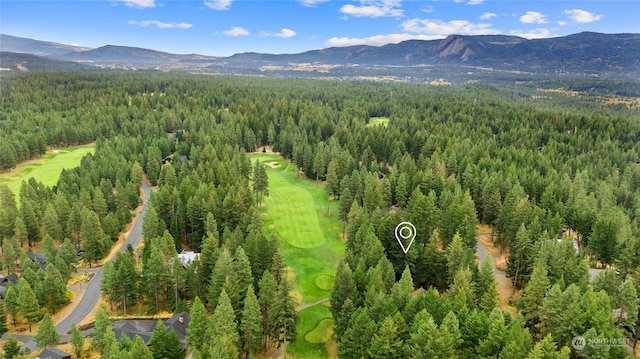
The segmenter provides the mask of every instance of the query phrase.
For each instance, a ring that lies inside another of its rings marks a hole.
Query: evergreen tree
[[[232,283],[235,291],[240,299],[237,303],[232,303],[236,312],[236,316],[239,317],[242,310],[244,300],[249,286],[253,284],[254,281],[252,276],[251,265],[242,246],[241,246],[236,249],[232,265]]]
[[[39,304],[35,294],[26,279],[22,276],[18,281],[18,307],[20,312],[23,317],[27,319],[28,324],[29,328],[29,332],[31,332],[31,325],[41,319],[43,314],[42,309]]]
[[[149,346],[152,353],[154,359],[163,359],[168,358],[167,354],[169,347],[168,349],[167,333],[166,328],[162,320],[158,320],[155,327],[149,340]]]
[[[154,359],[153,354],[148,346],[144,342],[141,337],[136,335],[133,341],[131,352],[131,357],[135,359]]]
[[[230,345],[237,349],[240,343],[234,311],[229,298],[225,290],[223,289],[218,300],[218,304],[215,309],[210,319],[210,322],[208,328],[208,338],[214,338],[214,343],[216,339],[223,336],[228,339]]]
[[[3,238],[3,243],[6,238],[13,238],[16,218],[19,212],[16,203],[15,194],[11,191],[7,185],[2,185],[0,188],[0,238]]]
[[[398,337],[398,329],[392,317],[386,317],[379,327],[377,332],[372,336],[368,352],[370,358],[403,358],[403,353],[402,349],[404,344],[401,338]]]
[[[296,330],[296,325],[300,319],[295,309],[296,305],[294,299],[290,293],[292,289],[289,281],[284,278],[277,287],[275,305],[273,315],[273,325],[270,336],[275,340],[285,343],[295,341],[297,333]]]
[[[233,275],[233,259],[228,250],[224,248],[217,260],[211,274],[207,297],[210,307],[213,308],[217,307],[219,297],[224,287],[225,281],[230,281]]]
[[[530,332],[525,326],[525,322],[524,317],[519,313],[511,322],[509,325],[505,345],[498,358],[501,359],[524,359],[531,350],[533,346],[532,342],[533,342]]]
[[[247,290],[239,328],[240,330],[242,342],[242,347],[245,357],[254,357],[259,352],[261,344],[262,336],[261,317],[260,306],[257,298],[254,292],[253,285],[250,284]]]
[[[455,235],[452,240],[446,253],[447,269],[448,277],[450,281],[453,280],[455,274],[458,270],[467,268],[468,269],[474,268],[475,264],[474,254],[472,250],[464,246],[462,239],[459,235]]]
[[[497,282],[493,271],[493,267],[491,263],[492,258],[488,255],[482,263],[478,276],[476,292],[480,294],[478,306],[480,310],[484,311],[490,314],[492,310],[498,306],[498,297]]]
[[[338,163],[335,158],[330,161],[327,172],[325,190],[327,194],[328,198],[328,204],[332,196],[335,198],[340,194],[340,188],[338,173]],[[329,213],[329,204],[327,207],[327,213]]]
[[[524,316],[527,324],[532,331],[540,321],[543,315],[542,308],[545,296],[550,285],[547,275],[547,270],[544,264],[539,260],[534,266],[530,281],[524,290],[521,299],[522,300]]]
[[[343,222],[343,235],[345,235],[349,217],[349,213],[354,199],[349,187],[345,186],[342,190],[340,198],[340,218]]]
[[[89,261],[90,267],[92,262],[95,262],[103,258],[106,248],[105,243],[107,242],[98,217],[94,212],[88,210],[84,210],[80,233],[85,251],[82,257]]]
[[[10,315],[12,323],[15,327],[17,321],[17,317],[20,310],[19,301],[19,297],[17,289],[12,285],[14,284],[9,284],[6,288],[5,296],[3,302],[6,312]]]
[[[3,335],[8,331],[7,320],[6,312],[5,307],[4,300],[0,300],[0,337]]]
[[[403,208],[406,206],[407,202],[408,189],[407,180],[405,173],[401,173],[398,178],[396,185],[395,194],[395,202],[398,207]]]
[[[253,190],[256,194],[256,204],[260,207],[263,200],[263,196],[268,193],[268,176],[265,169],[264,165],[259,162],[259,160],[256,160],[254,168],[254,177]]]
[[[368,314],[366,307],[360,307],[354,313],[343,336],[339,337],[338,355],[342,358],[359,358],[368,357],[369,341],[363,340],[363,338],[372,338],[377,331],[377,328],[375,323]]]
[[[452,339],[454,348],[458,348],[462,345],[463,341],[461,335],[459,322],[455,314],[451,310],[445,317],[442,322],[440,326],[441,332],[446,330]]]
[[[92,338],[91,345],[92,349],[96,351],[101,352],[105,349],[105,339],[109,328],[112,328],[112,324],[105,307],[104,306],[100,306],[96,314],[96,319],[94,328],[92,332]]]
[[[52,319],[48,314],[45,314],[38,326],[38,332],[34,338],[39,348],[46,348],[50,346],[54,346],[58,344],[60,340],[60,335],[58,334]]]
[[[514,292],[519,287],[521,287],[523,280],[528,274],[532,259],[532,244],[526,230],[524,224],[521,224],[514,238],[511,242],[510,251],[507,263],[507,268],[506,272],[507,276],[513,279]]]
[[[74,354],[76,358],[81,359],[84,345],[85,341],[85,337],[80,331],[75,323],[72,323],[71,328],[70,335],[70,342],[73,349]]]
[[[455,344],[453,338],[447,330],[441,332],[434,321],[432,316],[423,308],[416,316],[412,328],[410,340],[405,347],[404,357],[408,357],[420,359],[434,358],[451,359],[455,358]]]
[[[7,338],[3,346],[4,355],[3,356],[4,359],[14,359],[18,357],[20,353],[20,345],[18,341],[18,340],[13,337],[8,337],[10,338]]]
[[[474,288],[474,284],[472,280],[472,273],[468,268],[457,270],[452,284],[447,292],[447,296],[451,302],[456,312],[463,310],[466,308],[470,310],[476,307],[476,297]]]
[[[569,359],[570,350],[566,347],[562,347],[560,351],[557,350],[556,345],[551,335],[547,335],[544,339],[537,343],[531,352],[527,357],[527,359]]]
[[[20,257],[20,247],[18,239],[14,234],[10,237],[5,237],[2,241],[2,260],[1,264],[3,269],[8,273],[14,273],[17,268],[17,262]]]
[[[277,296],[276,281],[268,270],[266,270],[258,284],[259,290],[259,302],[261,310],[261,315],[262,331],[264,336],[263,341],[263,350],[266,350],[272,346],[272,338],[270,338],[271,330],[274,325],[274,321],[276,306]]]
[[[480,344],[477,350],[478,354],[484,357],[494,357],[502,351],[502,349],[506,343],[507,331],[502,311],[498,308],[494,308],[491,312],[490,316],[491,324],[487,338],[480,341]]]
[[[165,350],[165,355],[163,359],[182,359],[186,356],[184,350],[181,345],[180,340],[174,328],[171,328],[166,335]]]
[[[190,312],[191,319],[187,331],[187,338],[186,338],[188,349],[200,351],[209,340],[207,340],[207,330],[208,320],[206,310],[200,299],[196,296],[193,302]]]
[[[334,318],[338,318],[342,309],[342,307],[347,299],[351,299],[353,303],[356,300],[357,288],[352,276],[352,271],[348,264],[345,260],[341,260],[336,271],[334,279],[334,285],[331,292],[330,309]]]

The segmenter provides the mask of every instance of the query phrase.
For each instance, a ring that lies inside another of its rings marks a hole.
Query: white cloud
[[[314,7],[315,5],[329,1],[330,0],[298,0],[299,3],[304,6],[309,7]]]
[[[229,10],[230,7],[233,1],[234,0],[208,0],[203,3],[209,8],[215,10]]]
[[[146,20],[140,21],[130,20],[128,23],[131,25],[137,25],[141,27],[155,26],[160,29],[188,29],[192,27],[192,24],[182,22],[178,23],[172,22],[163,22],[156,20]]]
[[[401,0],[360,0],[360,4],[359,6],[348,4],[341,7],[340,11],[345,14],[356,17],[370,17],[374,18],[383,17],[401,17],[404,13],[402,9],[398,8],[401,4]]]
[[[447,22],[441,20],[421,19],[409,19],[402,23],[402,27],[406,32],[446,36],[452,34],[472,35],[495,34],[499,34],[498,30],[492,28],[492,25],[487,23],[472,23],[466,20],[454,20]]]
[[[480,17],[481,20],[487,20],[497,16],[497,14],[489,12],[484,12]]]
[[[285,38],[290,38],[295,36],[296,34],[296,32],[292,30],[285,28],[283,28],[279,33],[271,34],[271,36]]]
[[[232,27],[231,29],[223,31],[223,34],[227,36],[235,36],[233,37],[240,36],[245,36],[250,35],[250,32],[242,27]]]
[[[430,13],[434,11],[435,10],[433,6],[427,5],[423,7],[419,10],[426,13]]]
[[[402,33],[398,34],[393,34],[379,35],[363,38],[333,37],[325,42],[325,46],[330,47],[342,47],[360,45],[382,46],[391,43],[397,43],[408,40],[427,40],[442,39],[444,36],[436,35],[429,35],[417,34]]]
[[[584,10],[578,9],[573,9],[569,10],[564,10],[564,14],[568,16],[568,18],[578,23],[588,23],[598,21],[604,16],[600,15],[597,15],[593,13]]]
[[[531,30],[526,32],[514,31],[511,32],[511,34],[517,36],[529,39],[533,39],[548,38],[556,36],[548,29],[546,28],[539,28],[537,29]]]
[[[547,23],[546,16],[539,12],[530,11],[526,11],[528,12],[526,14],[521,16],[520,18],[520,22],[522,23],[529,24],[542,24]]]
[[[129,7],[142,8],[151,8],[155,7],[155,0],[119,0],[119,1],[124,3],[125,5]]]
[[[563,26],[564,26],[568,24],[566,21],[558,21],[558,25]]]
[[[469,5],[479,5],[485,2],[483,1],[485,0],[454,0],[455,3],[461,3],[465,2]]]

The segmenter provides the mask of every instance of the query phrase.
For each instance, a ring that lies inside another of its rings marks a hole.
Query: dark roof
[[[71,358],[71,354],[69,354],[63,351],[56,348],[45,348],[37,357],[37,359],[69,359]]]
[[[14,273],[12,273],[6,276],[7,277],[0,278],[0,284],[4,285],[5,284],[10,281],[11,282],[15,285],[17,282],[19,277]]]
[[[187,332],[186,330],[190,321],[190,315],[187,311],[175,314],[170,318],[165,321],[165,326],[168,332],[172,327],[180,339],[186,338]]]
[[[114,333],[117,340],[118,338],[118,341],[123,334],[133,341],[134,340],[136,336],[138,336],[143,340],[146,345],[149,345],[150,337],[151,339],[152,332],[148,332],[136,330],[130,330],[123,328],[114,328]]]
[[[42,263],[46,263],[45,255],[43,253],[39,253],[27,252],[27,256],[33,261],[36,262],[36,261],[42,264]]]

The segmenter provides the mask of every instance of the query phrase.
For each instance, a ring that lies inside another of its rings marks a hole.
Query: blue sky
[[[561,36],[586,31],[609,33],[640,32],[640,0],[617,1],[507,0],[498,1],[492,0],[374,0],[338,1],[316,0],[276,0],[268,1],[246,0],[90,0],[61,1],[1,0],[0,5],[0,33],[89,47],[99,47],[107,44],[142,47],[175,53],[197,53],[207,55],[227,56],[239,52],[294,53],[320,48],[361,44],[378,45],[410,39],[439,39],[451,34],[505,34],[532,38]]]

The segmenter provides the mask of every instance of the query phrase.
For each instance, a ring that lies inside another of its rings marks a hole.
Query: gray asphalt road
[[[510,279],[507,278],[505,272],[497,268],[493,259],[496,259],[492,256],[492,260],[490,261],[497,283],[499,287],[499,291],[503,296],[507,293],[511,293],[512,289],[512,285]],[[477,253],[479,261],[479,265],[481,265],[485,258],[490,255],[482,242],[478,240],[477,243]],[[489,232],[485,233],[477,233],[477,236],[485,235],[489,235],[492,233]]]
[[[96,267],[94,276],[86,286],[87,286],[83,296],[72,312],[64,319],[56,325],[56,329],[61,336],[68,333],[70,331],[72,323],[80,323],[89,315],[98,302],[100,295],[100,285],[103,275],[102,267]],[[147,210],[151,189],[144,181],[141,188],[144,193],[144,202],[139,216],[136,222],[132,228],[126,241],[123,245],[120,251],[124,252],[130,243],[135,248],[141,237],[142,233],[142,225],[144,216]],[[31,338],[23,344],[23,350],[26,346],[32,351],[36,350],[37,346],[33,338]]]

